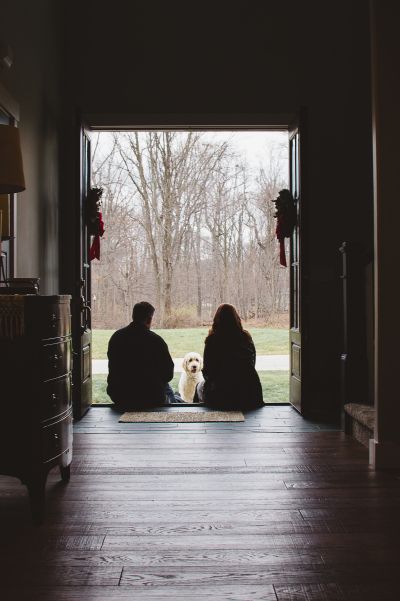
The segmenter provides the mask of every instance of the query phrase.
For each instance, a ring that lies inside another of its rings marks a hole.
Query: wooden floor
[[[383,601],[400,599],[400,480],[397,474],[375,473],[368,468],[366,449],[332,427],[305,421],[289,406],[271,406],[247,415],[245,423],[191,424],[118,424],[118,415],[108,408],[93,408],[76,427],[73,468],[70,484],[62,485],[56,472],[50,474],[47,490],[47,522],[40,528],[31,525],[25,488],[12,478],[0,477],[0,536],[1,560],[0,597],[3,601],[102,601],[117,600],[258,601]]]

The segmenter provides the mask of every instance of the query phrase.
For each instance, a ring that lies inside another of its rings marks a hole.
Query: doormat
[[[213,422],[241,422],[245,421],[243,413],[238,411],[204,411],[200,412],[190,411],[191,412],[178,411],[164,412],[152,411],[150,412],[127,412],[121,415],[119,422],[126,423],[180,423]]]

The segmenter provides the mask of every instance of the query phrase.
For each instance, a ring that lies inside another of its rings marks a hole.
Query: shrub
[[[200,321],[197,316],[197,312],[195,306],[186,306],[176,307],[172,309],[170,316],[166,319],[165,323],[165,327],[168,328],[193,327],[200,325]]]

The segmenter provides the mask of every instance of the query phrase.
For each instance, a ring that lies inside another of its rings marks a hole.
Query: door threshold
[[[166,403],[163,405],[158,406],[149,408],[149,410],[151,410],[156,409],[154,410],[161,409],[167,407],[205,407],[204,403],[190,403],[180,402],[176,402],[174,403]],[[114,407],[114,403],[94,403],[90,406],[93,408],[100,407],[110,407],[110,408]]]
[[[205,407],[205,403],[192,403],[179,402],[175,403],[167,403],[158,407],[153,407],[150,409],[161,409],[167,407]],[[265,403],[265,407],[275,406],[279,407],[283,407],[292,406],[290,402],[273,402],[269,403]],[[114,407],[114,403],[95,403],[89,406],[92,408],[101,407],[103,408],[106,407],[110,407],[110,408]]]

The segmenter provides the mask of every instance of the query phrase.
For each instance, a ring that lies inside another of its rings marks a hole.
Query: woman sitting
[[[261,383],[255,368],[256,353],[254,343],[249,333],[243,327],[239,316],[233,305],[223,304],[218,307],[214,317],[212,326],[205,341],[203,375],[205,380],[197,386],[197,396],[200,401],[213,408],[229,410],[249,410],[264,406]]]

